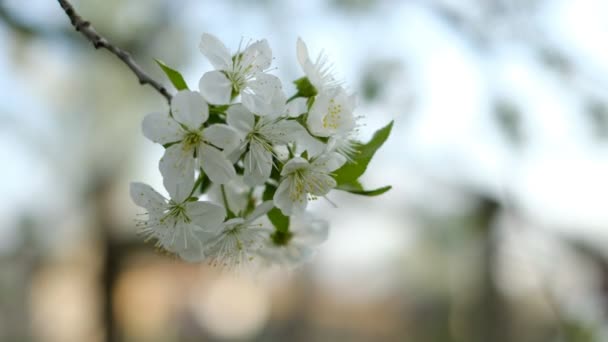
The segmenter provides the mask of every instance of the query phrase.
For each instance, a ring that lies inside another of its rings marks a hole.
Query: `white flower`
[[[330,172],[334,171],[344,164],[345,158],[337,153],[327,153],[314,158],[311,163],[305,159],[300,157],[296,157],[290,160],[284,165],[281,173],[282,179],[277,190],[273,198],[275,206],[281,210],[283,214],[289,216],[303,213],[307,206],[309,198],[314,199],[318,196],[323,196],[336,186],[336,181],[330,176]]]
[[[266,239],[265,247],[258,252],[269,264],[277,264],[286,267],[294,267],[309,260],[314,254],[318,246],[327,240],[329,228],[328,222],[317,218],[306,212],[304,215],[292,217],[288,232],[284,233],[273,231],[269,231]]]
[[[285,106],[286,98],[283,92],[280,80],[275,76],[265,73],[270,66],[272,59],[272,52],[266,40],[257,41],[245,47],[243,51],[238,50],[233,56],[222,42],[210,34],[203,34],[200,44],[200,50],[209,60],[216,70],[204,74],[199,83],[199,88],[204,97],[212,104],[229,104],[234,97],[240,94],[243,104],[251,111],[257,114],[274,116],[282,114]]]
[[[320,93],[339,86],[341,82],[337,81],[332,74],[333,69],[332,65],[328,63],[327,56],[322,53],[320,53],[314,63],[310,58],[307,46],[301,38],[298,38],[297,42],[296,51],[299,64],[310,82],[315,88]]]
[[[140,222],[141,232],[149,239],[157,239],[157,246],[165,250],[179,255],[182,259],[192,262],[201,261],[204,257],[204,243],[214,236],[213,232],[221,225],[226,215],[225,208],[209,202],[193,201],[187,200],[192,190],[193,182],[170,182],[174,187],[166,187],[172,199],[166,199],[149,186],[142,183],[131,183],[130,192],[131,198],[137,205],[146,209],[148,216],[147,220]]]
[[[236,104],[228,109],[227,114],[227,121],[230,126],[234,128],[241,134],[242,140],[240,151],[245,151],[244,161],[244,179],[246,184],[253,186],[263,184],[270,176],[273,165],[273,147],[281,145],[285,145],[296,140],[303,135],[307,134],[304,128],[294,120],[287,120],[283,118],[272,119],[267,117],[262,117],[257,120],[253,114],[240,104]]]
[[[230,269],[234,269],[245,265],[251,262],[255,257],[262,246],[265,238],[265,229],[262,224],[253,223],[259,218],[267,213],[273,206],[271,201],[261,203],[251,214],[244,218],[234,218],[225,222],[219,227],[217,235],[206,243],[206,254],[210,264],[214,266],[222,266]]]
[[[320,137],[329,137],[338,134],[347,134],[352,131],[355,126],[355,118],[353,113],[355,105],[355,98],[351,95],[347,95],[345,91],[340,87],[320,93],[317,95],[307,117],[307,125],[311,133]]]
[[[226,124],[214,124],[204,129],[203,125],[209,117],[208,106],[198,92],[184,90],[179,92],[173,99],[171,105],[172,118],[166,114],[149,114],[143,121],[143,132],[145,136],[154,142],[165,144],[174,143],[165,150],[159,165],[160,170],[166,182],[171,181],[181,182],[185,179],[193,179],[196,167],[194,155],[197,159],[200,166],[212,181],[221,184],[228,182],[236,175],[232,164],[218,148],[232,148],[238,140],[238,134]]]

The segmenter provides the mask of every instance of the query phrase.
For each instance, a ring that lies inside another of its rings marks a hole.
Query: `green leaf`
[[[386,186],[371,190],[365,190],[361,185],[357,183],[356,185],[350,184],[345,184],[339,185],[336,189],[359,195],[372,197],[381,195],[390,190],[393,186]]]
[[[178,91],[181,90],[188,89],[188,87],[182,75],[177,71],[169,67],[163,62],[157,59],[155,59],[156,62],[161,68],[167,76],[173,85]]]
[[[275,227],[278,232],[286,233],[289,231],[290,217],[283,215],[279,209],[275,207],[267,213],[268,218]],[[263,200],[272,200],[277,188],[271,185],[267,185],[265,190],[263,194]]]
[[[371,140],[367,144],[359,143],[355,145],[356,153],[352,158],[353,160],[348,162],[339,169],[335,171],[334,176],[338,185],[339,186],[349,184],[352,186],[359,184],[358,181],[359,177],[363,175],[366,170],[369,163],[377,150],[382,146],[389,136],[394,122],[392,120],[388,125],[376,131]]]

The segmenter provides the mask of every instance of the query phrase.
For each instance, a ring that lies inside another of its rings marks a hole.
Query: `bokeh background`
[[[146,113],[167,109],[164,99],[149,87],[141,87],[125,66],[105,51],[97,51],[74,31],[55,0],[0,0],[0,341],[348,341],[477,342],[608,341],[608,45],[608,2],[601,0],[230,0],[222,1],[200,0],[73,0],[74,7],[113,43],[129,51],[150,74],[165,81],[153,58],[160,59],[183,72],[190,86],[211,66],[197,50],[201,32],[211,32],[235,49],[241,38],[267,38],[273,50],[277,75],[285,80],[288,96],[294,89],[288,82],[303,75],[295,59],[295,39],[301,35],[314,55],[324,50],[334,63],[336,74],[360,97],[361,139],[366,139],[378,128],[395,119],[393,134],[371,164],[363,183],[371,188],[391,184],[394,189],[380,198],[361,198],[338,192],[328,196],[338,207],[320,199],[311,208],[331,221],[332,233],[312,262],[292,272],[267,272],[254,277],[236,276],[202,265],[186,264],[159,254],[135,235],[134,219],[139,211],[129,200],[128,183],[137,179],[162,189],[157,163],[163,149],[142,137],[139,124]]]

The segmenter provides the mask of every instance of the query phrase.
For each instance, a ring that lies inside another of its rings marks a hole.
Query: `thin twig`
[[[96,49],[103,48],[109,51],[117,57],[127,65],[137,77],[141,85],[148,84],[161,94],[170,104],[172,96],[163,85],[153,79],[147,74],[142,69],[133,59],[129,53],[111,44],[108,40],[97,33],[97,32],[90,23],[77,14],[72,5],[66,0],[57,0],[69,18],[73,27],[90,41]]]

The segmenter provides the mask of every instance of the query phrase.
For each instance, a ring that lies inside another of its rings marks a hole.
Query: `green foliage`
[[[173,85],[178,91],[188,89],[188,87],[182,75],[177,71],[169,67],[163,62],[157,59],[155,59],[156,62],[161,68]]]
[[[279,209],[276,207],[269,211],[267,215],[272,224],[273,224],[278,232],[286,233],[289,231],[290,217],[283,215]],[[263,194],[263,200],[272,200],[273,196],[277,189],[274,185],[267,185],[265,190]]]
[[[371,197],[376,196],[383,194],[388,191],[393,187],[391,186],[386,186],[371,190],[365,190],[362,185],[358,182],[351,184],[342,184],[337,186],[336,189],[349,192],[354,194]]]
[[[355,149],[357,152],[352,159],[334,173],[337,184],[337,189],[360,195],[371,196],[377,196],[382,194],[391,189],[391,185],[372,190],[365,190],[358,180],[365,172],[369,163],[377,150],[382,146],[389,136],[393,125],[392,121],[388,125],[376,131],[371,140],[367,144],[360,143],[356,144]]]

